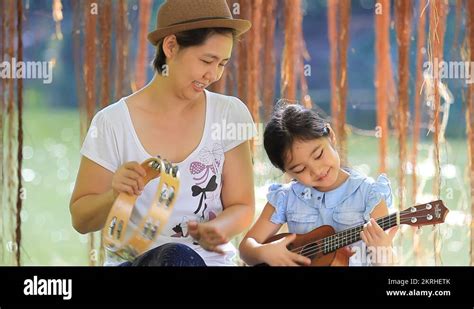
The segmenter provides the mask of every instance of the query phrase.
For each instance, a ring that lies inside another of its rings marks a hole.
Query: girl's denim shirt
[[[296,181],[285,184],[271,184],[267,196],[268,202],[276,209],[271,217],[271,221],[276,224],[288,224],[289,233],[303,234],[323,225],[330,225],[338,232],[363,223],[369,221],[371,212],[383,199],[390,211],[392,207],[392,192],[389,179],[383,173],[375,180],[352,169],[344,169],[350,174],[347,180],[336,189],[326,192],[319,191],[313,187],[308,187]],[[367,256],[368,251],[363,242],[359,241],[351,246],[356,253],[351,257],[349,266],[361,265],[370,265]]]

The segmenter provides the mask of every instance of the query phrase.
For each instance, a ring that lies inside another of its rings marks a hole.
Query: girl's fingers
[[[311,259],[308,258],[304,256],[294,253],[292,253],[292,255],[293,261],[299,263],[299,264],[308,265],[311,263]]]
[[[377,235],[377,233],[374,225],[371,218],[371,220],[367,223],[367,227],[366,231],[367,235],[366,235],[369,240],[369,241],[373,241]]]
[[[290,266],[301,266],[295,262],[294,261],[290,259],[290,260],[287,261],[287,265]]]
[[[398,226],[396,226],[388,230],[388,234],[391,240],[393,240],[394,236],[395,237],[398,230]]]
[[[377,224],[376,220],[372,218],[371,221],[372,221],[372,225],[374,229],[374,232],[378,233],[376,234],[381,234],[386,232]]]
[[[374,230],[375,230],[373,222],[373,221],[372,217],[366,225],[367,230],[371,233],[369,234],[373,234]]]
[[[372,242],[372,238],[371,238],[369,233],[365,228],[361,233],[361,237],[364,241],[367,244],[365,245],[370,245]]]

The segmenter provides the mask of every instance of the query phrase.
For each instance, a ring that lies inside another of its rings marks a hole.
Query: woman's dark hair
[[[234,29],[228,28],[201,28],[180,32],[175,34],[178,45],[182,48],[203,45],[210,36],[215,34],[232,35],[235,44],[237,37],[237,33]],[[164,38],[157,42],[157,47],[155,57],[153,61],[153,66],[158,73],[161,74],[163,70],[163,66],[166,65],[166,56],[163,50],[163,44]]]
[[[307,141],[322,137],[329,135],[329,130],[328,123],[314,111],[295,104],[287,104],[277,109],[272,116],[264,131],[264,148],[272,164],[284,172],[284,162],[286,154],[295,140]]]

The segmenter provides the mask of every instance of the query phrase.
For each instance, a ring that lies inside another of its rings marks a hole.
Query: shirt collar
[[[302,184],[296,181],[294,181],[291,187],[298,198],[304,202],[311,205],[321,205],[315,202],[324,198],[324,203],[326,208],[332,208],[339,205],[343,202],[359,188],[366,178],[365,176],[354,170],[346,168],[345,170],[349,173],[348,179],[342,184],[338,187],[330,191],[322,192],[318,190],[313,187],[309,187]]]

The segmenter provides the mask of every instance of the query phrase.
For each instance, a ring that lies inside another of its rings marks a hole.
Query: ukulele
[[[353,253],[346,249],[344,247],[361,240],[360,234],[365,224],[362,224],[336,233],[333,227],[328,225],[321,226],[305,234],[297,234],[295,240],[287,246],[288,250],[304,256],[311,259],[311,266],[348,266],[350,257]],[[437,200],[429,203],[417,205],[395,213],[376,219],[377,224],[384,230],[403,224],[420,227],[426,225],[433,225],[443,223],[446,216],[449,211],[444,205],[442,200]],[[271,237],[265,241],[266,244],[290,235],[290,233],[282,233]],[[259,264],[260,267],[266,264]]]

